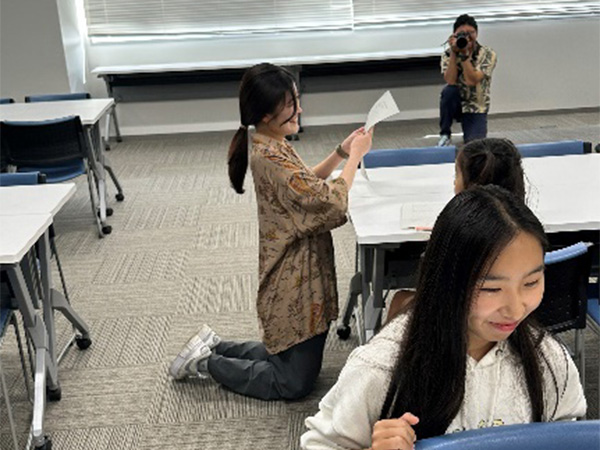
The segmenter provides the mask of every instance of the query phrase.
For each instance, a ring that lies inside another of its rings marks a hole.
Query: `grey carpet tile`
[[[219,248],[217,249],[204,249],[190,250],[185,270],[186,276],[206,276],[210,275],[215,276],[245,273],[252,273],[256,274],[258,269],[258,251],[252,252],[249,247],[242,258],[240,251],[236,251],[229,248]]]
[[[53,448],[58,450],[63,449],[92,450],[138,450],[140,441],[143,433],[148,431],[141,425],[136,425],[113,427],[97,427],[82,417],[81,419],[82,423],[80,427],[70,430],[58,430],[52,433]]]
[[[150,282],[154,280],[171,280],[183,278],[186,264],[189,257],[189,251],[183,250],[171,251],[167,249],[141,252],[134,251],[124,254],[109,254],[103,260],[93,280],[94,284],[129,283]]]
[[[271,450],[281,449],[287,443],[288,423],[278,415],[274,416],[241,418],[237,419],[203,421],[195,423],[157,425],[147,428],[153,432],[144,433],[139,449],[144,450],[172,449],[185,450],[254,450],[258,449]]]
[[[171,317],[166,316],[140,317],[126,317],[86,321],[89,327],[92,344],[88,349],[80,350],[77,346],[73,346],[65,355],[60,365],[61,375],[71,370],[94,369],[106,369],[157,364],[163,360],[171,322]],[[57,341],[61,343],[66,343],[71,331],[68,327],[64,327]]]
[[[147,317],[168,315],[179,309],[179,300],[185,298],[185,284],[180,280],[169,280],[155,281],[151,283],[143,282],[128,284],[101,284],[77,283],[74,287],[71,280],[69,276],[69,296],[75,309],[85,311],[85,321],[100,319],[127,317]]]
[[[182,290],[182,296],[175,314],[214,313],[221,312],[250,311],[254,310],[255,300],[258,289],[258,282],[256,273],[248,273],[224,275],[197,276],[187,279]]]
[[[124,220],[121,230],[161,230],[168,235],[174,228],[199,227],[202,220],[203,208],[201,204],[193,204],[189,206],[175,205],[150,205],[145,207],[133,210]],[[164,232],[168,229],[169,233]]]
[[[163,366],[154,365],[113,368],[89,368],[85,370],[63,370],[61,377],[62,399],[58,402],[47,403],[46,418],[48,432],[59,430],[71,430],[91,425],[102,427],[119,427],[125,425],[146,423],[160,396],[160,380],[156,375]]]
[[[183,423],[218,420],[228,422],[232,419],[240,418],[277,416],[282,417],[286,414],[286,402],[271,402],[238,395],[224,388],[211,380],[189,379],[180,381],[175,381],[165,375],[165,383],[163,387],[163,392],[157,417],[152,419],[152,423]]]
[[[259,242],[259,236],[258,225],[256,221],[251,222],[247,222],[216,224],[204,225],[199,228],[198,235],[193,247],[199,249],[231,248],[236,249],[249,247],[257,251]]]

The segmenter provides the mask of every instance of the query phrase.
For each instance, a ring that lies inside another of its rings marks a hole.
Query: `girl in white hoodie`
[[[469,189],[458,194],[442,211],[436,222],[422,262],[415,298],[408,314],[400,315],[386,325],[368,344],[353,351],[336,384],[319,404],[319,412],[306,420],[307,432],[300,438],[303,449],[339,449],[410,450],[416,440],[458,431],[509,424],[573,419],[585,415],[586,404],[576,367],[567,352],[559,343],[536,326],[530,314],[541,302],[544,289],[544,250],[547,244],[542,225],[522,201],[496,185]]]

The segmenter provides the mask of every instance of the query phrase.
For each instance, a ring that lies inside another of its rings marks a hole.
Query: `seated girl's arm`
[[[315,415],[306,419],[305,424],[309,430],[301,436],[301,447],[306,450],[319,449],[368,449],[371,445],[371,438],[374,424],[378,421],[389,383],[389,377],[382,369],[371,366],[356,356],[362,350],[358,347],[350,356],[335,385],[319,403],[319,412]]]

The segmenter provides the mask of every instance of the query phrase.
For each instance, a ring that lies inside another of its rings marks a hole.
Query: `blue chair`
[[[532,315],[551,333],[556,334],[569,330],[575,330],[575,339],[573,351],[574,359],[580,372],[582,383],[585,379],[585,361],[583,331],[586,326],[586,319],[588,298],[587,293],[591,264],[591,257],[588,244],[580,242],[564,248],[546,253],[544,260],[546,266],[545,273],[545,289],[543,298],[540,305]]]
[[[591,153],[591,143],[578,140],[569,140],[567,141],[541,143],[523,144],[516,145],[523,158],[524,157],[538,157],[549,156],[572,155],[578,154]]]
[[[12,98],[0,98],[0,104],[10,104],[15,103],[14,99]]]
[[[77,100],[88,99],[92,97],[88,92],[81,92],[77,93],[52,94],[36,95],[25,96],[25,103],[42,102],[54,101]]]
[[[592,421],[574,421],[535,423],[486,428],[455,433],[417,441],[415,446],[416,450],[559,450],[569,449],[586,450],[597,450],[600,446],[600,420]]]
[[[373,150],[366,154],[364,158],[365,168],[392,167],[412,165],[440,164],[445,163],[453,163],[455,159],[456,149],[453,145],[444,147],[406,148],[377,150]]]
[[[56,183],[75,178],[81,175],[87,175],[92,212],[97,225],[100,238],[111,232],[111,227],[100,220],[99,207],[97,198],[98,192],[94,176],[98,171],[97,163],[85,134],[79,116],[68,117],[38,122],[13,122],[5,121],[0,124],[0,130],[2,134],[3,145],[6,151],[6,160],[8,164],[16,167],[19,172],[39,171],[45,174],[48,183]],[[112,215],[112,210],[107,207],[107,215]]]
[[[77,93],[64,93],[54,94],[32,95],[25,97],[25,102],[28,103],[39,102],[62,101],[90,99],[91,95],[87,92],[79,92]],[[115,128],[117,142],[122,142],[120,130],[116,114],[116,110],[113,106],[111,114]],[[110,151],[110,147],[108,143],[109,135],[108,125],[107,123],[106,138],[107,142],[104,143],[106,149]]]

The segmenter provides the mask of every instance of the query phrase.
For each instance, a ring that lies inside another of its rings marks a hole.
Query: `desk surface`
[[[15,264],[21,261],[26,252],[30,249],[52,223],[52,216],[49,214],[30,214],[24,215],[0,216],[0,264]]]
[[[428,240],[429,233],[406,229],[410,226],[431,226],[440,211],[453,195],[454,164],[407,166],[388,168],[368,169],[369,182],[358,173],[350,193],[349,213],[353,223],[359,244],[395,243]],[[536,214],[548,232],[591,230],[600,230],[600,209],[598,205],[598,194],[600,190],[600,154],[587,154],[523,159],[527,185],[527,204]]]
[[[100,66],[93,69],[92,73],[98,76],[127,75],[147,73],[184,72],[206,70],[245,69],[266,61],[263,59],[243,59],[245,60],[202,61],[190,63],[150,64],[109,66]],[[403,50],[392,52],[373,52],[323,55],[307,57],[289,57],[269,58],[268,62],[282,66],[295,66],[321,64],[388,60],[393,59],[403,59],[441,56],[441,47],[425,49],[411,51]]]
[[[12,186],[0,187],[0,216],[7,216],[37,214],[49,214],[53,217],[74,194],[77,186],[73,183],[64,183],[62,184],[46,184],[26,186]]]
[[[93,99],[88,99],[50,102],[18,103],[0,105],[0,120],[13,121],[39,121],[64,117],[69,116],[79,116],[84,126],[91,126],[98,122],[108,111],[113,105],[115,101],[111,98],[97,98]]]

